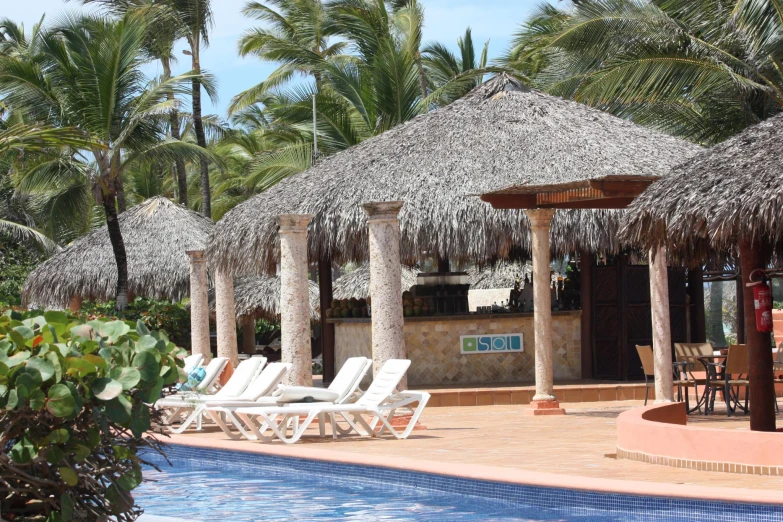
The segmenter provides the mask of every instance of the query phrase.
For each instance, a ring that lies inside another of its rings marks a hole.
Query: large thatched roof
[[[366,264],[340,277],[333,282],[333,298],[338,299],[365,298],[370,295],[370,266]],[[406,291],[416,284],[418,271],[402,265],[402,291]]]
[[[676,257],[703,259],[712,251],[726,251],[734,245],[740,231],[752,233],[755,237],[766,236],[774,243],[783,238],[783,128],[783,115],[779,115],[754,126],[716,146],[704,151],[675,167],[669,176],[651,185],[628,209],[621,232],[622,240],[645,247],[660,245],[668,246]]]
[[[189,293],[189,259],[185,251],[204,249],[208,235],[214,224],[210,220],[163,197],[153,197],[119,215],[119,221],[128,260],[129,292],[135,295],[158,299],[180,300]],[[106,225],[86,235],[36,268],[28,277],[23,290],[23,297],[27,304],[44,307],[66,307],[72,296],[101,301],[113,299],[116,291],[117,269]]]
[[[255,320],[263,318],[268,320],[275,321],[280,313],[281,281],[280,276],[249,276],[235,279],[234,286],[236,317],[241,320],[246,317],[250,317]],[[310,299],[310,315],[313,320],[318,319],[319,301],[319,293],[318,286],[314,281],[309,281]],[[210,289],[209,296],[210,310],[214,312],[215,308],[215,296],[214,289]]]
[[[696,152],[698,147],[582,105],[526,88],[506,75],[499,75],[457,102],[421,116],[320,162],[317,166],[286,180],[230,210],[213,230],[208,248],[209,261],[236,273],[274,272],[279,254],[277,215],[287,213],[313,213],[308,235],[311,260],[320,252],[331,252],[336,261],[365,261],[368,251],[366,215],[361,205],[366,202],[400,200],[405,203],[401,212],[402,252],[405,261],[412,261],[424,249],[450,258],[479,260],[505,256],[512,247],[528,248],[527,220],[521,211],[498,211],[469,194],[483,194],[513,185],[565,183],[614,175],[652,177],[663,176],[673,166]],[[605,219],[616,219],[617,213],[605,212],[598,219],[592,211],[560,211],[555,218],[554,230],[578,228],[575,232],[553,237],[555,252],[570,251],[586,246],[596,249],[613,249],[616,245],[606,232],[617,225],[600,223]]]

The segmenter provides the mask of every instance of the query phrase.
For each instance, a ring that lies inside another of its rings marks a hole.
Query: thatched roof
[[[256,320],[263,318],[268,320],[275,321],[280,313],[281,285],[281,280],[279,276],[251,276],[234,279],[234,287],[236,317],[240,320],[246,317],[250,317]],[[319,293],[318,286],[314,281],[309,281],[310,299],[310,318],[317,321],[319,308]],[[215,308],[215,290],[210,288],[209,295],[210,310],[214,312]]]
[[[277,215],[287,213],[313,213],[308,236],[311,260],[320,252],[331,252],[336,262],[363,261],[368,257],[367,224],[362,202],[402,200],[405,204],[400,214],[403,262],[413,261],[422,250],[433,251],[454,260],[504,257],[512,247],[528,248],[527,220],[521,211],[498,211],[469,194],[483,194],[513,185],[564,183],[613,175],[652,177],[662,176],[674,165],[698,151],[698,147],[580,104],[528,89],[506,75],[499,75],[450,105],[418,117],[358,145],[327,158],[309,170],[289,178],[229,211],[214,229],[208,248],[209,261],[236,274],[274,272],[279,256]],[[594,226],[593,211],[562,211],[555,218],[555,230],[577,228],[571,235],[554,236],[554,252],[573,251],[585,245],[598,250],[616,247],[605,233],[616,225]],[[605,213],[602,218],[614,219],[617,213]]]
[[[208,235],[214,224],[210,220],[163,197],[153,197],[121,214],[119,220],[128,260],[129,292],[135,295],[158,299],[179,300],[189,294],[189,259],[186,251],[204,249]],[[23,290],[24,303],[42,307],[66,307],[71,297],[80,296],[86,299],[104,301],[114,299],[116,290],[117,269],[106,225],[81,238],[37,267],[28,277]]]
[[[333,298],[338,299],[363,298],[370,296],[370,266],[366,264],[340,277],[333,282]],[[406,291],[416,284],[418,271],[402,265],[402,291]]]
[[[755,237],[765,236],[775,243],[783,239],[783,139],[783,115],[777,115],[677,165],[666,178],[652,184],[628,209],[621,232],[623,241],[648,248],[659,245],[668,246],[674,256],[693,260],[706,258],[710,251],[726,251],[734,246],[740,231],[752,233]]]
[[[468,270],[469,282],[471,290],[482,290],[512,288],[517,278],[524,282],[526,276],[532,280],[532,262],[524,262],[501,260],[492,265],[482,267],[474,266]],[[562,275],[554,271],[551,280],[555,281]]]

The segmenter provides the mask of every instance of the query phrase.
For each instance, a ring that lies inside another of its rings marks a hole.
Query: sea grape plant
[[[160,442],[148,432],[157,415],[151,405],[161,396],[162,388],[184,380],[182,353],[162,332],[149,331],[142,322],[106,321],[84,321],[60,311],[19,313],[10,311],[0,316],[0,442],[4,450],[0,456],[0,486],[2,517],[11,520],[38,520],[52,522],[75,520],[134,520],[140,513],[131,493],[141,482],[142,449],[161,451]]]

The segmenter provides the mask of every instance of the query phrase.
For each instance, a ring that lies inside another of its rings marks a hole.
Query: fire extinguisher
[[[770,288],[767,283],[768,279],[763,270],[757,269],[752,272],[749,277],[750,282],[746,285],[753,288],[755,313],[756,319],[756,328],[759,333],[773,332],[772,309],[772,296]],[[755,276],[758,280],[754,281]]]

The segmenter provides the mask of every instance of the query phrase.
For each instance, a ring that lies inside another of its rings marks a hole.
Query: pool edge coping
[[[171,435],[167,437],[158,437],[160,441],[167,444],[218,450],[234,451],[285,458],[311,460],[359,466],[368,466],[466,479],[534,487],[566,489],[597,493],[657,497],[745,504],[760,504],[774,506],[783,506],[783,499],[777,490],[756,490],[738,487],[734,488],[599,478],[534,471],[477,464],[458,463],[353,453],[297,446],[273,446],[240,441],[206,438],[193,435]]]

